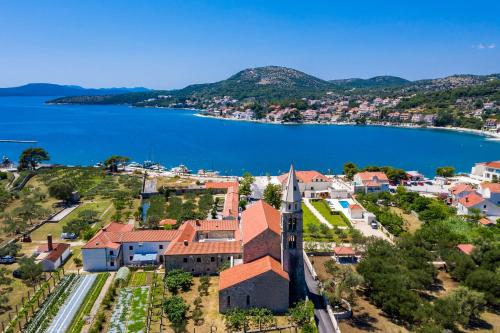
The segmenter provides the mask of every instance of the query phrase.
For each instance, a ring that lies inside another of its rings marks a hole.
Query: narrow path
[[[112,207],[113,203],[112,205],[112,202],[100,216],[99,219],[102,220],[102,219],[105,215]]]
[[[107,294],[109,288],[113,282],[114,280],[115,272],[111,272],[102,288],[100,293],[95,302],[88,316],[89,316],[87,321],[88,323],[83,326],[81,333],[87,333],[90,329],[92,323],[106,294]]]
[[[309,199],[310,198],[303,198],[303,200],[305,204],[320,222],[325,225],[330,229],[333,229],[333,226],[325,219],[321,213],[316,210],[316,209],[311,203]]]

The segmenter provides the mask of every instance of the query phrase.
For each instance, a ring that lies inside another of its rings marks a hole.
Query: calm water
[[[125,106],[94,106],[44,105],[45,97],[2,97],[0,101],[0,139],[37,140],[37,145],[48,150],[52,158],[51,162],[75,165],[89,165],[101,161],[111,154],[125,155],[138,162],[148,159],[160,162],[168,168],[183,163],[195,171],[201,168],[218,170],[225,174],[241,174],[245,169],[257,175],[263,175],[267,172],[275,174],[287,169],[291,161],[300,169],[316,169],[324,172],[341,170],[343,163],[352,161],[359,165],[390,165],[407,169],[415,169],[432,176],[437,166],[452,165],[462,171],[468,171],[474,162],[500,158],[500,144],[475,135],[433,130],[374,127],[312,125],[290,125],[286,126],[229,121],[196,117],[193,111],[168,109],[136,108]],[[15,159],[28,144],[0,143],[0,154]]]

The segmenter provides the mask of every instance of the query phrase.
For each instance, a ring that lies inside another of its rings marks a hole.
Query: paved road
[[[329,317],[327,312],[326,305],[323,298],[319,293],[318,282],[314,280],[308,267],[305,263],[304,265],[305,277],[308,290],[308,296],[310,300],[314,303],[315,309],[314,311],[315,315],[315,319],[320,333],[330,333],[335,332],[333,325]]]
[[[61,333],[66,331],[69,327],[75,315],[79,309],[97,276],[96,274],[92,274],[81,277],[80,276],[80,280],[75,288],[71,293],[69,297],[59,310],[58,314],[56,316],[49,327],[46,331],[46,333]]]

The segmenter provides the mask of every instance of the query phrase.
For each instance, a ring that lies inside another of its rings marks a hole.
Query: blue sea
[[[298,169],[314,169],[324,172],[340,172],[344,163],[351,161],[360,166],[375,165],[389,165],[410,170],[417,170],[432,177],[437,166],[450,165],[461,171],[469,171],[474,162],[500,159],[500,143],[480,136],[443,130],[413,129],[367,126],[291,125],[277,125],[242,122],[197,117],[195,111],[172,109],[148,108],[135,108],[124,105],[83,106],[79,105],[48,105],[43,102],[54,97],[0,97],[0,139],[37,140],[37,144],[0,143],[0,155],[16,160],[22,150],[30,146],[44,147],[51,155],[51,162],[72,165],[92,165],[113,154],[129,156],[133,161],[153,160],[169,168],[183,163],[195,171],[202,168],[216,170],[228,175],[239,174],[248,171],[256,175],[276,174],[288,169],[292,161]]]

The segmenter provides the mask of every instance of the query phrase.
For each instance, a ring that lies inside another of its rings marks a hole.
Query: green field
[[[332,212],[325,201],[323,200],[311,200],[311,203],[322,216],[333,226],[344,227],[348,227],[348,226],[345,222],[340,215],[333,215]]]

